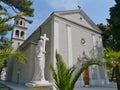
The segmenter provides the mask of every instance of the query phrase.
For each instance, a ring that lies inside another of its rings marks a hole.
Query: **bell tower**
[[[26,24],[26,20],[23,18],[16,18],[14,21],[14,26],[13,27],[11,39],[12,41],[12,48],[14,48],[16,50],[26,39],[26,33],[27,29]]]

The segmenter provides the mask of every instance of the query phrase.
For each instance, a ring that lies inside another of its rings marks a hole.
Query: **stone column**
[[[93,82],[92,81],[92,72],[91,68],[92,70],[91,66],[87,69],[89,69],[89,76],[90,80],[90,84],[91,86]]]
[[[104,70],[105,74],[104,72],[105,76],[105,81],[108,86],[109,82],[107,74],[106,63],[104,66]]]
[[[97,77],[98,85],[101,85],[100,74],[99,66],[97,66],[97,70],[96,74],[97,72]]]

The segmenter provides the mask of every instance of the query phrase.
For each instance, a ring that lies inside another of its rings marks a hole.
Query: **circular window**
[[[81,44],[85,45],[86,43],[85,39],[83,37],[81,40]]]

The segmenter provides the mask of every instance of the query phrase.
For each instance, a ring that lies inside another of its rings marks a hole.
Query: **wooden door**
[[[86,71],[85,69],[82,74],[84,83],[85,85],[89,85],[89,80],[90,82],[89,75],[89,71],[87,67]]]

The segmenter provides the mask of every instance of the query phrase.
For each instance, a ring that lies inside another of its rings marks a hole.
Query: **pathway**
[[[117,90],[116,85],[115,83],[111,83],[109,86],[99,87],[86,87],[76,88],[73,90]],[[0,81],[0,83],[5,85],[10,88],[14,90],[29,90],[27,86],[26,88],[26,86],[14,83],[4,81]]]

